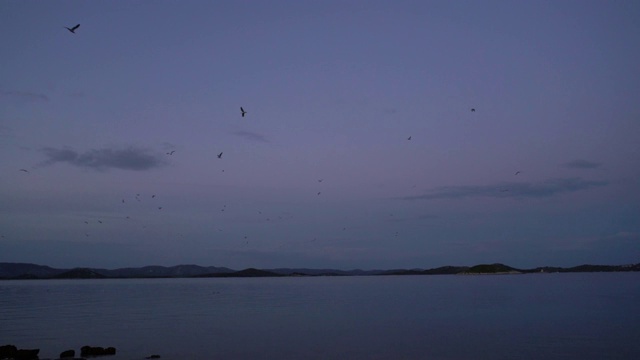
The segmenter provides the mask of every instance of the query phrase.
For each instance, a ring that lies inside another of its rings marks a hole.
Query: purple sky
[[[0,261],[40,263],[58,267],[84,266],[114,268],[128,266],[194,264],[234,267],[422,268],[500,262],[519,267],[579,265],[583,263],[622,264],[640,261],[640,2],[627,1],[138,1],[134,2],[0,1]],[[75,35],[64,29],[80,23]],[[248,112],[241,118],[240,105]]]

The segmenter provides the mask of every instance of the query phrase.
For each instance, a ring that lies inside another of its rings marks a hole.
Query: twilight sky
[[[640,259],[640,2],[634,1],[161,1],[105,1],[0,1],[0,262],[31,262],[60,267],[90,266],[110,268],[130,266],[192,264],[247,268],[301,267],[353,269],[408,268],[500,262],[519,267],[639,263]],[[75,35],[64,28],[80,23]]]

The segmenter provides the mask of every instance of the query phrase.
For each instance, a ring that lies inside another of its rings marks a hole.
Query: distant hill
[[[216,273],[203,275],[199,275],[196,277],[275,277],[286,276],[271,271],[261,270],[253,268],[249,268],[244,270],[232,272],[222,273]]]
[[[104,275],[95,270],[91,269],[83,268],[76,268],[56,275],[52,278],[61,279],[99,279],[108,278]]]
[[[434,268],[426,270],[418,269],[406,270],[402,269],[392,270],[388,270],[381,275],[452,275],[462,273],[470,268],[469,267],[463,266],[444,266],[442,267]]]
[[[67,269],[55,269],[48,266],[45,266],[27,263],[0,263],[0,278],[4,279],[21,278],[50,278],[54,276],[69,270]]]
[[[199,277],[267,277],[290,276],[364,276],[387,275],[447,275],[462,274],[473,275],[496,274],[543,273],[594,272],[623,272],[640,271],[640,264],[618,265],[582,265],[568,268],[556,267],[539,267],[531,269],[518,269],[500,263],[475,265],[471,267],[463,266],[446,266],[428,269],[350,270],[294,268],[260,269],[250,268],[238,271],[223,267],[204,267],[196,265],[179,265],[170,267],[158,266],[147,266],[139,268],[122,268],[110,270],[106,269],[87,268],[58,269],[41,265],[25,263],[0,263],[0,279],[91,279],[114,278],[176,278]]]
[[[522,274],[522,271],[500,263],[493,264],[484,264],[476,265],[460,273],[462,274]]]

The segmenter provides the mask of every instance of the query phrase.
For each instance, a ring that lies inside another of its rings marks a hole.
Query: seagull
[[[407,140],[411,140],[412,137],[410,135],[407,139]]]
[[[240,107],[241,111],[241,116],[244,117],[247,112],[242,108],[244,107]]]
[[[221,159],[221,158],[223,154],[223,152],[222,152],[216,156],[220,159]]]
[[[156,197],[155,193],[153,196],[152,194],[152,198],[155,198]]]
[[[323,180],[324,179],[319,179],[318,182],[322,182]]]
[[[75,25],[75,26],[71,28],[65,27],[66,29],[70,31],[70,32],[75,34],[75,30],[79,28],[80,26],[80,24],[79,24]]]
[[[23,171],[24,172],[29,173],[29,171],[25,169],[19,169],[19,171]]]
[[[126,200],[122,199],[122,203],[125,203],[125,201]]]
[[[521,171],[517,171],[514,175],[519,175],[517,174],[521,173]]]
[[[476,112],[476,109],[475,108],[471,108],[470,112],[471,111],[472,112]]]
[[[318,192],[317,195],[320,195],[321,193],[322,192]]]
[[[162,210],[162,207],[158,207],[159,210]]]
[[[102,221],[100,220],[97,221],[101,224],[102,224]]]
[[[176,151],[174,150],[171,151],[166,153],[168,155],[174,155],[172,154]]]

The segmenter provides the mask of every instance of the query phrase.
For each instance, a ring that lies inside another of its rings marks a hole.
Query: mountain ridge
[[[244,277],[312,276],[363,276],[386,275],[472,275],[505,274],[554,273],[585,272],[629,272],[640,271],[640,263],[621,265],[594,265],[586,264],[568,268],[547,266],[530,269],[518,269],[500,263],[488,264],[481,264],[473,266],[445,266],[427,269],[416,268],[412,269],[368,270],[355,269],[351,270],[296,268],[285,268],[263,269],[249,268],[241,270],[234,270],[226,267],[204,266],[189,264],[177,265],[168,267],[155,265],[148,266],[107,269],[80,267],[61,269],[30,263],[18,263],[0,262],[0,279],[5,280],[28,279],[100,279],[147,278]]]

